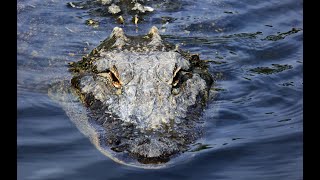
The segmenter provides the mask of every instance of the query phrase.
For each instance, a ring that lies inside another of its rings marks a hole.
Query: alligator
[[[215,79],[209,72],[207,62],[200,59],[198,54],[192,54],[181,49],[177,46],[163,40],[157,29],[154,25],[146,35],[132,36],[125,34],[122,28],[115,27],[109,37],[79,61],[69,63],[69,69],[72,75],[71,80],[54,84],[49,90],[49,94],[60,103],[68,115],[82,132],[87,135],[100,151],[114,160],[123,164],[146,168],[150,167],[155,168],[168,163],[170,159],[177,157],[190,149],[190,145],[200,138],[203,132],[203,123],[201,116],[208,101],[214,94],[210,91]],[[88,132],[89,125],[93,130]]]

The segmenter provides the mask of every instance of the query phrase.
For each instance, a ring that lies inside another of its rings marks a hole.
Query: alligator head
[[[199,118],[209,96],[209,90],[213,82],[213,78],[208,72],[206,63],[200,60],[198,55],[191,55],[162,40],[156,27],[152,27],[147,35],[141,36],[126,36],[121,28],[115,27],[109,38],[105,40],[80,61],[70,64],[70,71],[74,74],[71,83],[84,105],[89,109],[91,118],[104,129],[103,141],[107,147],[116,152],[121,152],[132,158],[137,159],[140,163],[149,164],[168,162],[171,157],[188,150],[188,145],[194,142],[201,134]]]

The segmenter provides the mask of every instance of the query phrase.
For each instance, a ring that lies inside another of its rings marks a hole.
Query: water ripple
[[[303,58],[302,1],[262,1],[250,0],[244,1],[230,0],[216,1],[218,0],[185,1],[177,8],[170,11],[158,11],[149,16],[137,26],[133,24],[118,25],[111,17],[96,17],[83,10],[68,9],[64,0],[18,0],[17,5],[17,144],[18,179],[151,179],[196,179],[302,179],[303,113]],[[193,158],[178,160],[176,166],[159,170],[149,170],[137,169],[120,165],[103,156],[78,130],[59,105],[53,102],[47,95],[48,86],[57,81],[65,79],[70,80],[71,75],[67,70],[67,62],[76,61],[91,50],[110,34],[114,26],[121,26],[127,34],[134,35],[146,34],[153,25],[157,26],[165,39],[192,53],[199,53],[201,59],[209,62],[209,71],[218,77],[213,88],[218,91],[217,95],[208,105],[203,115],[204,125],[204,136],[192,146],[188,154]],[[89,17],[99,21],[99,27],[95,28],[84,24]]]

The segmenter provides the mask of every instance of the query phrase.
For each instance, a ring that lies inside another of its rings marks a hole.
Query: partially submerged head
[[[121,28],[115,27],[109,38],[104,41],[86,57],[82,61],[72,64],[71,71],[75,73],[72,82],[82,100],[90,110],[92,118],[105,129],[105,142],[115,152],[127,152],[128,156],[133,156],[143,163],[155,163],[166,162],[173,155],[187,150],[187,146],[199,137],[198,120],[208,98],[208,93],[213,80],[204,63],[200,60],[198,55],[191,55],[180,50],[162,40],[156,27],[152,27],[147,35],[134,37],[125,35]]]

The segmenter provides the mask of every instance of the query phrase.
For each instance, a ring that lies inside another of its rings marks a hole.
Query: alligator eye
[[[187,70],[181,69],[181,67],[177,67],[177,65],[174,69],[173,73],[173,77],[171,85],[173,86],[171,87],[176,89],[179,88],[183,85],[184,81],[185,82],[193,76],[192,73]]]
[[[172,86],[175,87],[179,84],[180,79],[181,75],[181,67],[179,67],[175,66],[175,68],[173,74]]]
[[[117,69],[115,65],[114,65],[109,69],[108,69],[104,72],[98,74],[98,75],[109,79],[109,81],[111,81],[114,87],[119,88],[121,88],[122,84],[121,80],[120,82],[120,77]]]

